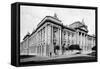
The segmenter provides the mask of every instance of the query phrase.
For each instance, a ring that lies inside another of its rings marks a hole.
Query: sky
[[[83,9],[69,8],[63,8],[49,7],[34,6],[19,6],[21,7],[20,10],[20,19],[21,17],[20,22],[20,40],[21,42],[23,38],[28,32],[31,33],[32,33],[33,30],[36,29],[38,23],[41,22],[42,19],[46,16],[54,16],[55,12],[56,13],[58,18],[60,19],[58,20],[61,20],[64,25],[69,25],[76,21],[82,21],[83,18],[85,23],[88,27],[88,31],[89,30],[88,34],[92,34],[91,35],[95,33],[95,10],[89,9]]]

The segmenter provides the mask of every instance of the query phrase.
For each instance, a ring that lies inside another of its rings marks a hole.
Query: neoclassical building
[[[22,42],[20,44],[20,55],[31,55],[44,56],[48,56],[61,55],[65,52],[63,52],[64,49],[62,48],[67,48],[71,46],[72,45],[79,45],[81,49],[85,51],[87,50],[91,50],[93,47],[94,45],[95,47],[95,36],[88,35],[88,28],[85,24],[83,20],[81,21],[83,22],[77,21],[73,23],[68,26],[62,25],[64,24],[60,21],[62,20],[59,20],[56,14],[53,16],[47,16],[38,24],[36,29],[30,34],[31,33],[27,33],[27,34],[24,38]]]

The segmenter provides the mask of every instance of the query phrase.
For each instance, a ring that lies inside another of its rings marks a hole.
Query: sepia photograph
[[[13,29],[14,27],[15,31],[12,29],[13,32],[12,35],[16,34],[12,39],[12,40],[13,43],[11,44],[16,46],[14,48],[12,45],[12,64],[15,64],[15,61],[17,65],[24,65],[28,64],[35,65],[56,64],[67,63],[71,63],[90,62],[96,62],[97,60],[97,7],[76,6],[60,5],[48,4],[44,4],[26,3],[14,3],[12,7],[12,12],[14,12],[12,16],[12,27]],[[16,25],[16,26],[13,24],[15,21]],[[16,33],[17,33],[19,34],[17,35]],[[13,40],[17,40],[15,41],[13,41]],[[17,57],[14,57],[15,56]]]

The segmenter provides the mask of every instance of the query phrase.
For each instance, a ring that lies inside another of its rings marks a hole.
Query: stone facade
[[[44,56],[48,56],[61,55],[65,52],[63,52],[64,48],[67,48],[72,45],[79,45],[82,50],[91,50],[94,45],[95,47],[95,38],[94,36],[88,35],[88,31],[87,26],[83,23],[78,21],[73,23],[68,26],[64,26],[60,20],[56,17],[46,16],[37,26],[36,30],[35,30],[30,34],[26,34],[29,36],[25,36],[24,40],[20,43],[20,55],[31,55]]]

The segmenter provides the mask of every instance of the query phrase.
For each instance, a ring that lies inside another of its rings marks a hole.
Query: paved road
[[[55,62],[68,61],[74,61],[79,60],[77,61],[82,60],[92,60],[96,58],[94,57],[89,55],[81,54],[77,54],[73,55],[64,55],[51,57],[39,57],[41,56],[33,57],[26,58],[19,60],[22,62],[50,62],[55,61]]]

